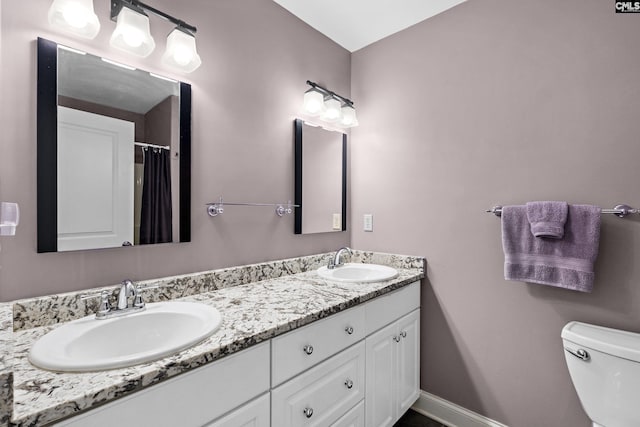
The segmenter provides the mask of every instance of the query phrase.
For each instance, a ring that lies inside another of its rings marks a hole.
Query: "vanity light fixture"
[[[341,120],[341,105],[340,101],[336,99],[333,95],[325,96],[324,103],[324,112],[321,119],[331,123]]]
[[[95,38],[100,29],[100,23],[97,16],[94,11],[93,0],[54,0],[48,11],[48,20],[51,25],[60,29],[66,32],[72,33],[81,37],[89,39]]]
[[[341,118],[341,124],[346,127],[353,127],[358,125],[355,108],[354,108],[352,103],[345,102],[341,108],[342,117]]]
[[[303,106],[305,112],[311,116],[318,116],[322,114],[324,109],[324,94],[319,90],[313,87],[306,91],[304,95],[304,99]]]
[[[117,23],[116,27],[110,39],[110,43],[112,47],[143,57],[147,57],[155,48],[155,42],[150,33],[149,18],[143,9],[131,3],[123,1],[115,19]],[[113,5],[117,2],[112,2],[112,12],[113,10]]]
[[[147,56],[155,49],[155,44],[149,30],[149,17],[146,13],[151,13],[177,25],[168,36],[166,50],[162,57],[162,62],[166,65],[181,71],[189,73],[201,66],[201,59],[197,52],[195,39],[196,27],[137,0],[111,0],[111,19],[117,22],[116,28],[111,38],[111,45],[118,48],[143,57]]]
[[[166,65],[189,73],[198,68],[201,64],[201,59],[196,50],[195,36],[187,29],[178,26],[167,36],[167,44],[165,52],[162,58],[162,62]]]
[[[323,87],[311,81],[307,80],[307,84],[312,87],[305,92],[304,98],[303,109],[304,113],[313,117],[320,116],[320,120],[331,124],[335,124],[347,128],[353,127],[358,125],[353,101]]]

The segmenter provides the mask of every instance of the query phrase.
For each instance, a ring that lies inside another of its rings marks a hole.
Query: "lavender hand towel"
[[[563,240],[537,238],[532,235],[527,215],[527,206],[521,206],[504,206],[502,210],[502,237],[505,256],[505,279],[555,286],[578,291],[591,292],[594,280],[593,265],[597,257],[600,231],[601,210],[598,206],[584,205],[569,205]]]
[[[536,237],[542,237],[558,239],[562,239],[564,235],[564,231],[568,210],[568,204],[565,202],[543,201],[541,202],[530,202],[526,204],[528,221],[529,221],[532,234]]]

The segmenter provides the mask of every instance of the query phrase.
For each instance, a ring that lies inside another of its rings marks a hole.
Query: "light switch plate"
[[[332,229],[335,230],[342,230],[342,223],[341,214],[339,213],[334,213],[333,216],[333,222]]]
[[[371,214],[364,214],[363,221],[363,228],[365,232],[373,232],[373,215]]]

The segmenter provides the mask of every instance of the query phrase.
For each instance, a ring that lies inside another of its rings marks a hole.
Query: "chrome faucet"
[[[122,282],[120,290],[118,296],[118,300],[117,309],[122,310],[133,307],[135,303],[138,298],[138,292],[135,286],[131,280],[127,279]],[[129,297],[134,297],[134,302],[130,306],[128,301]]]
[[[100,301],[96,315],[96,319],[106,319],[123,315],[142,310],[145,308],[145,304],[140,293],[140,287],[136,285],[130,280],[127,279],[122,282],[117,298],[117,305],[113,308],[110,303],[110,299],[116,293],[105,290],[95,293],[81,295],[80,299],[85,300],[99,297]],[[158,287],[159,284],[142,286],[142,289],[152,289]],[[130,297],[133,300],[130,302]]]
[[[334,268],[342,266],[344,264],[342,260],[342,253],[346,251],[347,252],[352,256],[353,254],[352,250],[350,248],[346,247],[341,247],[336,253],[333,258],[329,260],[329,262],[327,266],[328,269],[334,269]]]

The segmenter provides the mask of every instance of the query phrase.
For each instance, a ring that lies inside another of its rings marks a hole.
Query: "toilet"
[[[567,365],[575,388],[584,410],[592,421],[594,427],[640,427],[640,334],[602,327],[573,321],[569,323],[563,328],[561,333]]]

